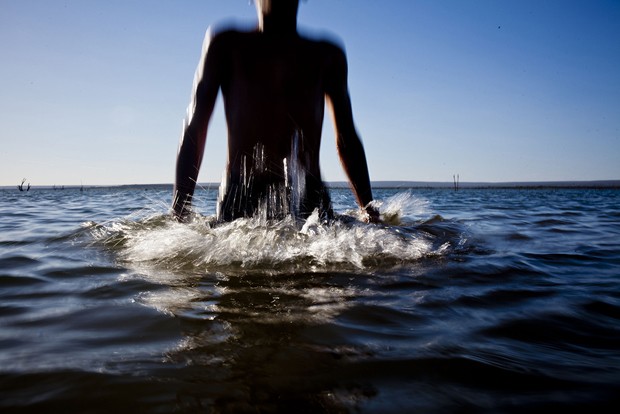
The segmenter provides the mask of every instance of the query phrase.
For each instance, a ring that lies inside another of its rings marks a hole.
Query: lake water
[[[354,199],[348,190],[332,189],[335,208],[344,217],[328,227],[312,217],[306,223],[242,220],[219,226],[212,222],[217,188],[202,189],[197,195],[200,215],[188,224],[178,224],[167,218],[171,188],[156,187],[46,190],[0,190],[0,412],[158,413],[185,412],[402,413],[578,411],[615,412],[620,405],[620,190],[606,189],[376,189],[374,193],[391,225],[366,225],[356,220]]]

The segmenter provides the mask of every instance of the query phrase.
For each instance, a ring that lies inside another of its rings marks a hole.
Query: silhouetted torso
[[[226,178],[218,208],[219,217],[224,220],[254,215],[259,208],[267,209],[267,216],[278,218],[287,213],[291,203],[291,192],[301,191],[298,213],[302,218],[307,216],[317,207],[323,215],[331,215],[331,207],[327,191],[322,183],[319,162],[319,156],[326,90],[335,63],[341,53],[340,49],[326,42],[315,42],[297,36],[284,38],[257,32],[248,33],[229,31],[220,34],[213,39],[211,46],[220,64],[219,75],[228,127],[228,160]]]
[[[373,199],[364,148],[355,128],[348,89],[346,56],[341,48],[328,42],[314,41],[299,36],[296,25],[299,0],[254,0],[258,16],[258,26],[255,32],[226,31],[209,37],[196,75],[194,93],[189,107],[177,156],[175,182],[172,207],[174,216],[183,222],[189,213],[204,152],[208,127],[218,94],[222,92],[228,129],[228,150],[227,165],[218,203],[218,219],[226,220],[266,213],[267,217],[280,218],[290,213],[304,218],[317,207],[323,217],[331,217],[332,209],[328,194],[320,176],[319,157],[324,110],[326,101],[333,117],[338,155],[366,222],[379,222],[379,213],[371,204]]]

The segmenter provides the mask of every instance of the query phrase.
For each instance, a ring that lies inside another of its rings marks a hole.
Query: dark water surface
[[[401,413],[577,411],[616,412],[620,404],[620,190],[550,190],[376,190],[391,226],[365,225],[355,220],[353,199],[347,190],[332,190],[335,206],[346,218],[326,227],[311,217],[307,223],[243,220],[214,227],[212,219],[216,189],[201,191],[201,216],[186,226],[174,223],[166,218],[169,188],[113,189],[0,191],[0,412],[182,412]]]

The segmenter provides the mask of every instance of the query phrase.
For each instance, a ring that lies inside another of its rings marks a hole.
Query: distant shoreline
[[[522,182],[458,182],[458,190],[473,189],[594,189],[620,189],[620,180],[596,180],[592,181],[544,181]],[[172,189],[172,184],[121,184],[117,185],[94,185],[86,186],[76,185],[52,186],[48,185],[40,186],[33,185],[30,190],[52,190],[56,191],[100,189],[113,188],[138,189]],[[449,189],[454,190],[454,182],[399,181],[372,181],[372,187],[378,189]],[[329,188],[348,188],[349,184],[343,181],[325,182]],[[219,188],[219,181],[209,183],[199,183],[196,189],[207,188]],[[19,192],[16,186],[0,186],[0,190],[9,190]]]
[[[594,181],[546,181],[524,182],[458,182],[458,189],[532,189],[555,188],[577,188],[588,189],[605,188],[620,189],[620,180],[596,180]],[[372,183],[373,188],[403,188],[422,189],[426,188],[431,189],[454,189],[454,182],[433,182],[411,181],[376,181]],[[348,186],[347,182],[335,182],[327,184],[331,187],[335,187]]]

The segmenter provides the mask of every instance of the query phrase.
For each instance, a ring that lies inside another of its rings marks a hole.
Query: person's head
[[[259,26],[263,31],[267,25],[277,29],[288,28],[296,29],[296,23],[299,4],[299,0],[254,0],[259,18]]]

